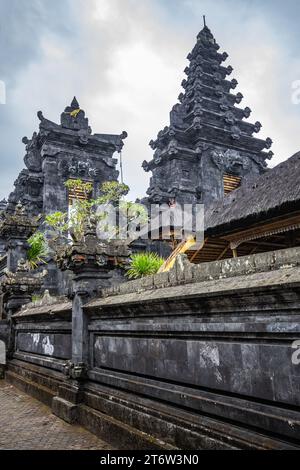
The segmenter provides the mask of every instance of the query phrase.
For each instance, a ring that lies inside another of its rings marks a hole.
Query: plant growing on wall
[[[27,262],[30,269],[34,269],[38,268],[40,264],[47,264],[48,249],[48,245],[45,236],[42,232],[37,231],[28,239],[28,243],[30,247],[27,253]]]
[[[111,226],[108,217],[108,209],[109,205],[116,206],[121,214],[126,214],[128,222],[130,223],[137,219],[143,223],[147,221],[148,215],[146,209],[139,204],[130,202],[123,199],[130,189],[127,185],[115,181],[111,182],[104,182],[100,189],[100,196],[95,199],[90,197],[93,189],[92,183],[86,182],[79,179],[70,179],[65,184],[69,191],[75,194],[80,194],[80,199],[75,196],[69,213],[58,212],[46,216],[45,221],[52,231],[52,238],[60,239],[70,243],[70,235],[73,241],[79,241],[83,236],[85,225],[92,213],[96,219],[100,230],[105,232],[107,239],[118,237],[118,227]]]
[[[54,231],[52,233],[50,230],[50,236],[52,235],[58,237],[66,237],[66,234],[68,230],[69,225],[68,220],[68,213],[56,212],[46,216],[45,219],[46,224]]]
[[[131,279],[135,279],[144,277],[152,274],[156,274],[164,262],[165,260],[157,255],[156,253],[150,252],[142,252],[144,253],[139,253],[131,255],[130,260],[130,266],[125,275]]]

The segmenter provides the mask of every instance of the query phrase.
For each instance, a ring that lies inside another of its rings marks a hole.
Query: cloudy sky
[[[220,45],[229,55],[227,65],[232,64],[234,71],[231,77],[240,82],[236,90],[244,94],[243,107],[248,106],[253,110],[250,121],[260,120],[263,126],[260,136],[273,138],[275,155],[271,167],[300,150],[300,104],[292,103],[292,84],[300,79],[299,21],[300,13],[300,0],[155,0],[0,0],[0,80],[6,84],[6,104],[0,104],[0,198],[8,195],[19,172],[23,168],[24,146],[20,141],[23,136],[30,136],[38,127],[37,111],[41,109],[46,117],[58,123],[60,114],[75,94],[89,118],[93,131],[100,133],[119,133],[125,129],[129,135],[123,152],[125,181],[130,185],[132,198],[144,195],[147,188],[149,175],[142,171],[141,161],[151,159],[152,152],[148,144],[168,122],[168,115],[180,92],[180,84],[183,79],[187,53],[193,48],[197,34],[202,27],[202,15],[206,14],[208,24]]]

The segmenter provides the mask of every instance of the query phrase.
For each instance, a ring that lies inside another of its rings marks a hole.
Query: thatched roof
[[[213,204],[206,209],[205,218],[205,228],[209,233],[224,232],[238,226],[246,226],[274,216],[279,215],[285,211],[290,211],[300,209],[300,151],[287,160],[268,171],[254,180],[246,182],[238,189],[226,196],[224,200]]]

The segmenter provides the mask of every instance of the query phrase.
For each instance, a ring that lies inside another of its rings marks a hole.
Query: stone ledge
[[[173,286],[230,278],[281,269],[292,267],[300,266],[300,247],[292,248],[264,253],[200,264],[196,265],[189,262],[185,254],[177,257],[174,267],[169,272],[161,273],[136,280],[126,282],[112,288],[106,288],[101,291],[102,297],[105,298],[120,295],[139,293],[150,290],[158,289]]]
[[[142,305],[146,302],[157,302],[187,300],[194,297],[201,299],[218,296],[233,296],[238,292],[240,296],[244,293],[258,292],[265,289],[269,289],[270,293],[278,288],[300,286],[300,270],[298,266],[296,267],[287,267],[283,269],[279,269],[266,272],[256,272],[252,274],[245,275],[239,275],[208,280],[195,281],[187,284],[183,283],[159,289],[150,289],[137,292],[138,291],[102,298],[98,298],[89,302],[84,308],[88,312],[94,313],[97,308],[97,314],[101,314],[103,309],[114,306],[128,304]]]

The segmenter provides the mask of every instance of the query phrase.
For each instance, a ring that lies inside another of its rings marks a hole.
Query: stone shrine
[[[120,152],[123,146],[123,140],[128,136],[125,131],[121,135],[105,134],[93,134],[85,114],[74,97],[72,102],[61,115],[61,123],[57,124],[45,118],[40,110],[37,114],[40,121],[39,132],[34,134],[30,140],[26,136],[22,140],[26,147],[26,154],[24,158],[26,169],[22,170],[15,183],[15,189],[9,196],[7,207],[8,211],[13,211],[16,204],[20,201],[32,215],[49,214],[58,211],[68,211],[68,197],[67,190],[64,184],[67,179],[72,178],[94,182],[94,196],[98,195],[102,182],[118,180],[118,173],[116,169],[117,161],[112,155],[116,152]]]

